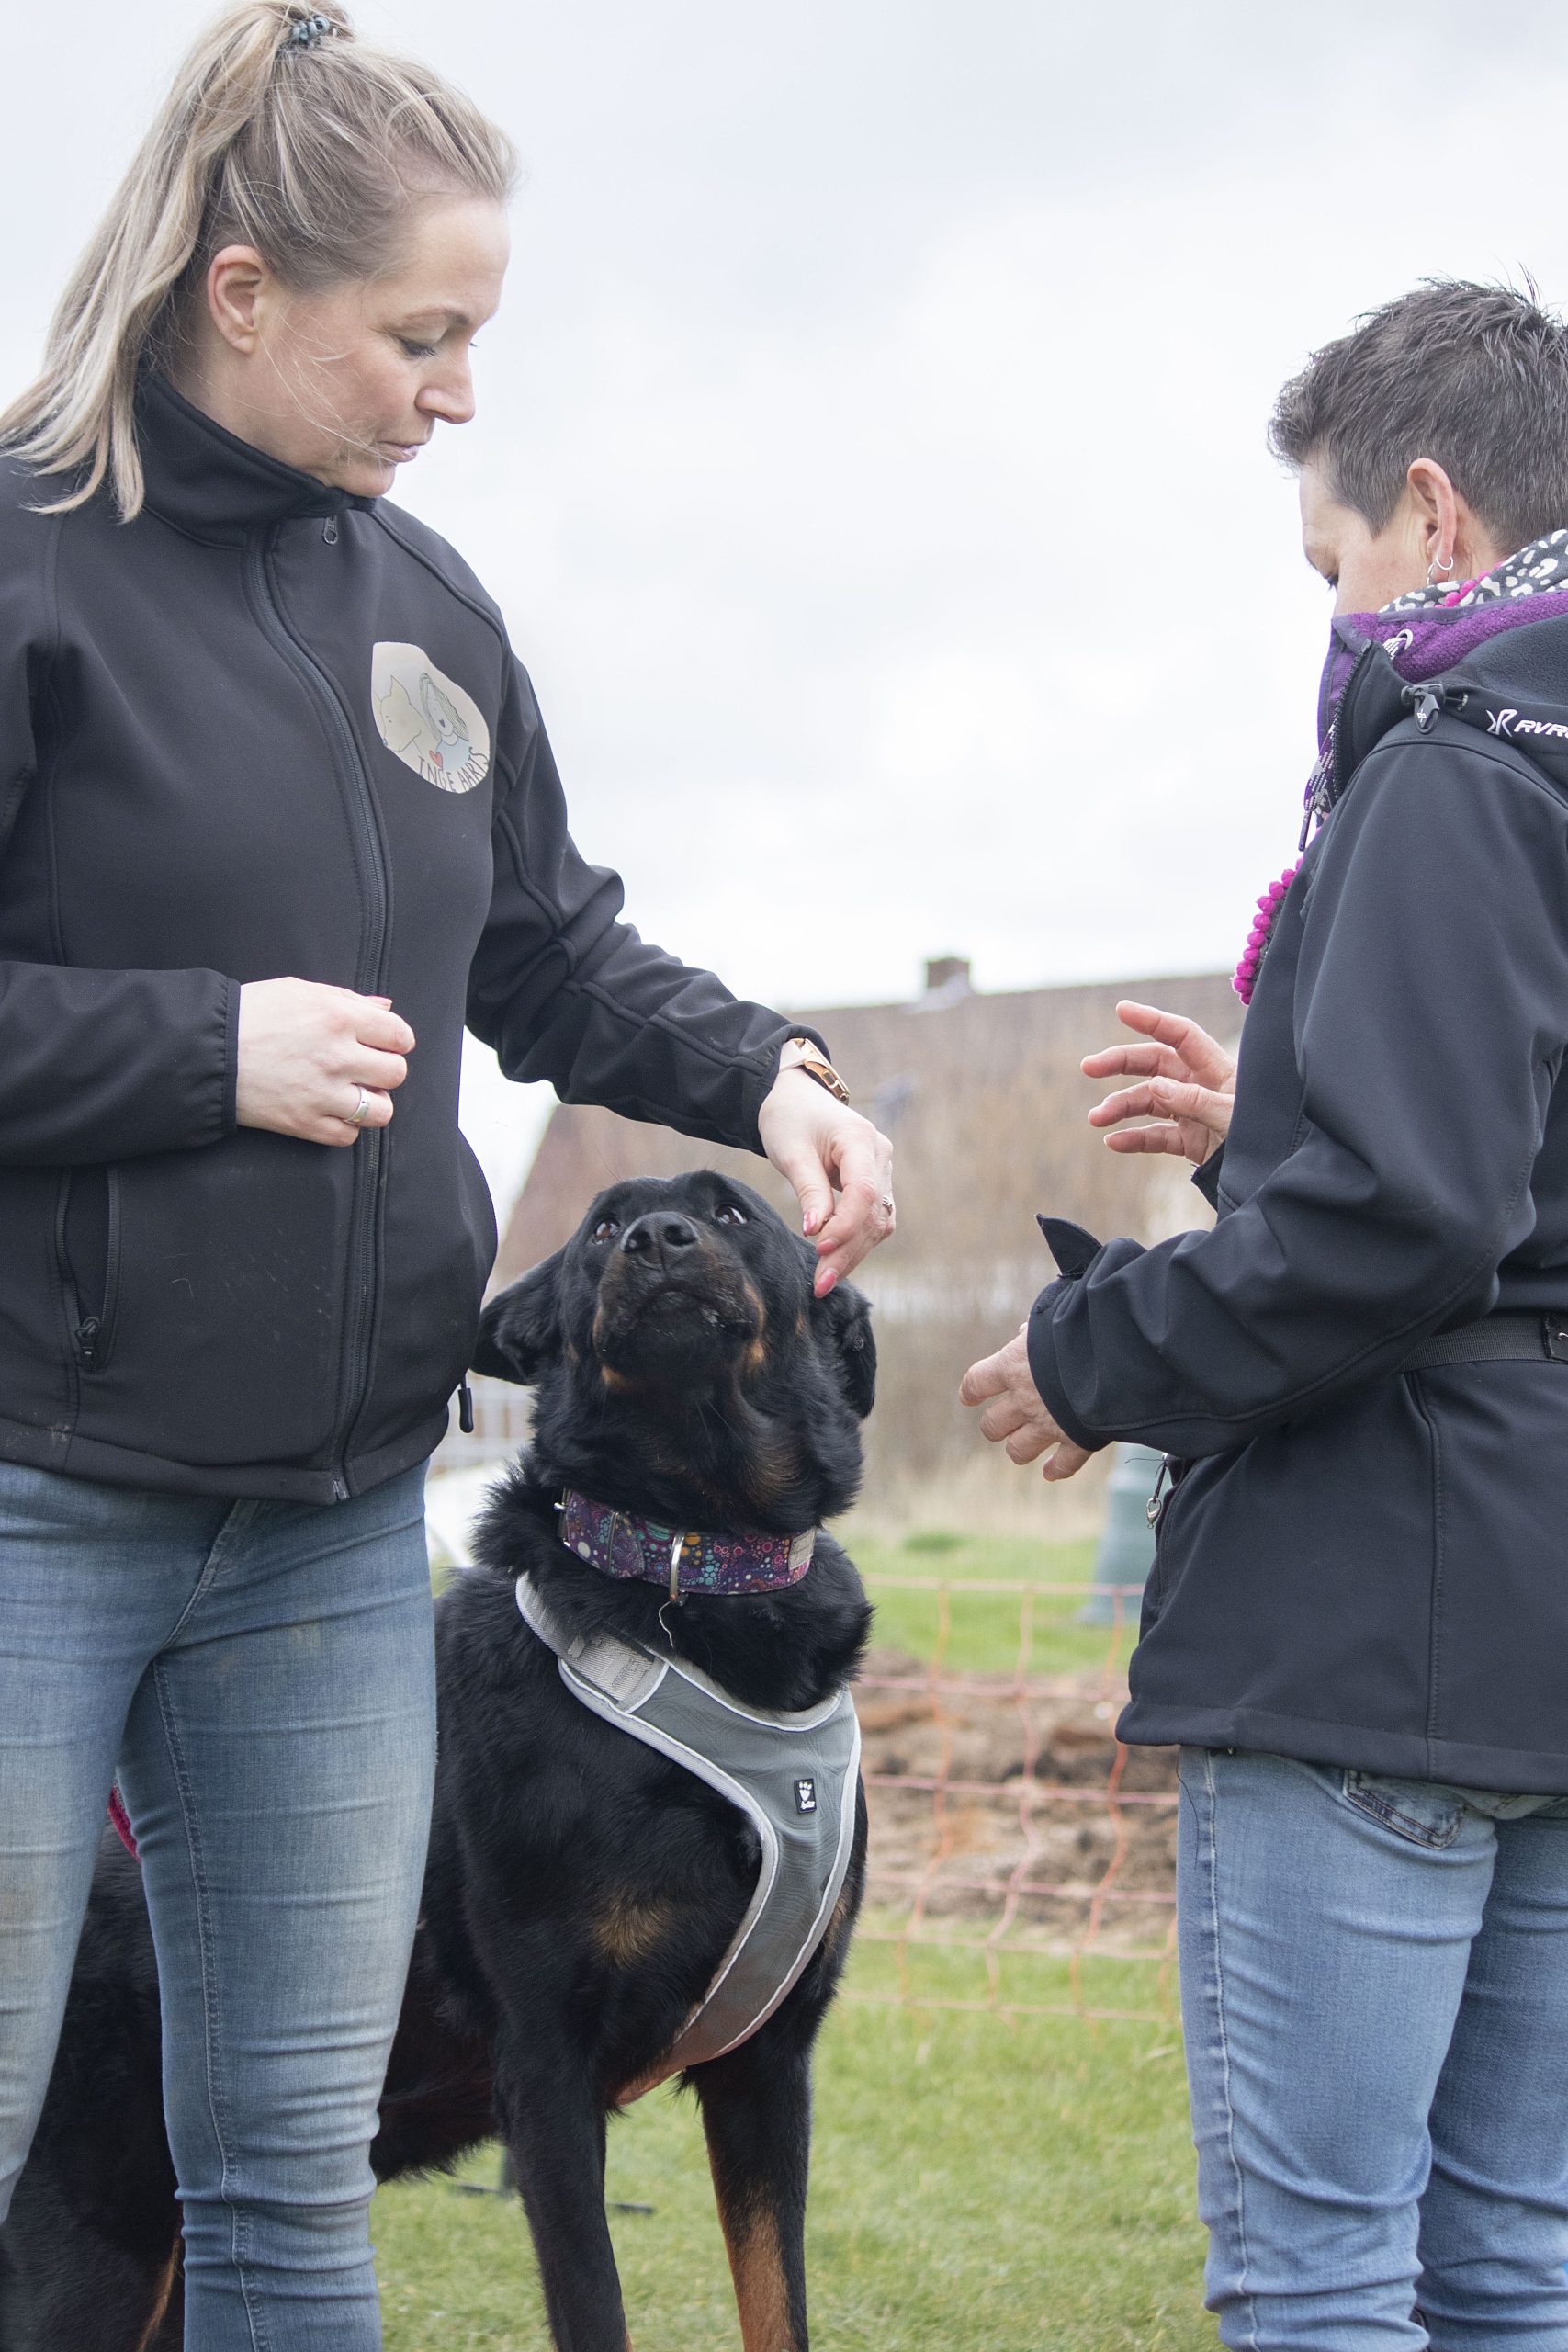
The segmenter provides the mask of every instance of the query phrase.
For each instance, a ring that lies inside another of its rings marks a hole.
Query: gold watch
[[[786,1041],[781,1052],[779,1071],[799,1067],[846,1107],[850,1102],[849,1090],[841,1077],[826,1057],[821,1048],[809,1038],[795,1035]]]

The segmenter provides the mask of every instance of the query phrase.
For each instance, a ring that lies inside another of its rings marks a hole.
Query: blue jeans
[[[423,1526],[423,1469],[334,1508],[212,1499],[130,1490],[0,1464],[0,2215],[25,2158],[45,2093],[111,1780],[117,1770],[141,1849],[161,1980],[165,2112],[184,2211],[188,2352],[374,2352],[381,2340],[367,2228],[368,2150],[416,1920],[432,1793],[434,1709],[431,1594]]]
[[[1206,2296],[1225,2345],[1258,2352],[1391,2352],[1395,2346],[1565,2352],[1568,2327],[1568,1798],[1512,1796],[1377,1777],[1253,1753],[1183,1750],[1178,1884],[1182,2003],[1202,2216],[1211,2233]]]

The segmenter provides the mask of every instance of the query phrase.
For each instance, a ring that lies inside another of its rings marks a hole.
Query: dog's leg
[[[745,2352],[807,2352],[804,2240],[810,2130],[810,2052],[765,2029],[739,2049],[694,2071],[692,2079],[701,2104],[719,2212],[734,2283]]]
[[[496,2095],[509,2151],[533,2237],[552,2336],[558,2352],[626,2352],[629,2342],[604,2202],[605,2118],[586,2081],[557,2052],[552,2064],[523,2066],[503,2055],[497,2073]]]
[[[34,2235],[26,2249],[26,2271],[20,2277],[11,2266],[15,2247],[7,2246],[7,2274],[0,2287],[0,2352],[176,2352],[181,2338],[176,2316],[170,2330],[171,2306],[180,2303],[179,2245],[175,2242],[167,2257],[155,2263],[137,2259],[96,2232],[67,2222],[52,2243],[43,2244]]]
[[[143,2343],[142,2352],[180,2352],[184,2343],[184,2306],[183,2245],[176,2244],[173,2253],[164,2282],[164,2300]]]

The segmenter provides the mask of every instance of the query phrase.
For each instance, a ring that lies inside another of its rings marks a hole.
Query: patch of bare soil
[[[857,1693],[871,1823],[869,1901],[895,1917],[910,1912],[969,1936],[1005,1921],[1010,1943],[1080,1944],[1092,1928],[1095,1948],[1109,1952],[1163,1947],[1170,1924],[1175,1867],[1177,1757],[1175,1748],[1118,1748],[1111,1727],[1127,1693],[1098,1672],[1030,1679],[1021,1690],[1005,1678],[943,1672],[934,1686],[923,1663],[892,1649],[871,1652]]]

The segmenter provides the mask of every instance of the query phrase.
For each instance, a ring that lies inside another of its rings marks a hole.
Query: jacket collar
[[[241,543],[254,531],[289,519],[336,516],[352,508],[368,508],[376,503],[329,486],[238,438],[184,398],[164,377],[149,372],[139,385],[136,406],[138,442],[145,476],[147,507],[161,519],[197,539],[221,543]]]
[[[1469,601],[1466,605],[1342,616],[1335,619],[1319,693],[1320,752],[1307,788],[1307,825],[1332,808],[1353,773],[1384,733],[1416,712],[1419,685],[1448,683],[1456,696],[1483,681],[1498,692],[1529,692],[1525,682],[1540,664],[1538,652],[1521,662],[1513,641],[1517,631],[1553,630],[1553,669],[1562,657],[1556,653],[1556,634],[1568,619],[1568,590],[1551,583],[1540,593]],[[1518,683],[1509,686],[1509,671],[1518,672]]]

